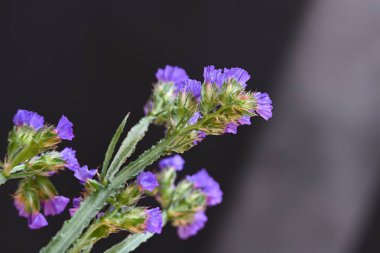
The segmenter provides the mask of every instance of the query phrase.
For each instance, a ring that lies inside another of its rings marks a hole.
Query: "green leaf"
[[[111,181],[119,170],[120,168],[134,151],[137,144],[144,136],[152,119],[149,117],[145,117],[140,120],[138,124],[133,127],[129,132],[127,136],[123,141],[110,166],[106,173],[105,178],[107,181]]]
[[[131,252],[136,249],[139,245],[145,242],[155,234],[152,233],[145,233],[140,234],[136,234],[130,235],[125,239],[121,242],[115,245],[109,249],[104,252],[105,253],[127,253]]]
[[[101,178],[104,178],[107,172],[108,167],[113,154],[118,141],[125,127],[125,125],[129,116],[129,113],[128,113],[123,120],[117,129],[107,149],[101,173]]]

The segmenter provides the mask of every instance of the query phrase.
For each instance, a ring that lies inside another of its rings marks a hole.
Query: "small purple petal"
[[[195,187],[201,190],[206,196],[207,200],[207,204],[210,206],[214,206],[221,203],[222,201],[223,192],[221,191],[220,186],[207,172],[205,169],[203,169],[191,176],[187,176],[187,180],[193,183]]]
[[[59,121],[57,126],[56,129],[58,136],[62,139],[67,140],[71,140],[74,138],[73,129],[73,123],[68,120],[68,118],[63,115]]]
[[[242,116],[238,121],[240,125],[251,125],[250,116]]]
[[[185,240],[192,236],[196,235],[201,229],[203,229],[208,219],[204,211],[199,211],[201,212],[197,212],[194,216],[194,219],[192,223],[185,226],[182,226],[178,227],[177,231],[179,238]]]
[[[52,215],[57,215],[61,213],[66,207],[70,200],[70,199],[63,196],[56,196],[51,199],[44,201],[43,202],[44,214],[45,216]]]
[[[30,229],[38,229],[40,228],[48,225],[48,223],[44,216],[40,213],[34,213],[36,214],[31,214],[28,218],[28,225]]]
[[[203,72],[204,81],[205,83],[214,84],[219,88],[221,88],[225,80],[225,76],[222,71],[222,69],[215,69],[215,67],[211,65],[204,68],[204,74]]]
[[[15,198],[14,201],[14,205],[18,210],[18,212],[19,216],[27,218],[30,214],[26,211],[24,203],[17,198]]]
[[[142,172],[137,176],[137,180],[136,181],[140,189],[148,191],[152,191],[155,189],[159,186],[159,184],[156,178],[156,175],[150,172]]]
[[[198,80],[187,79],[181,84],[183,85],[182,89],[183,91],[191,94],[198,100],[200,99],[202,87],[201,82],[197,81]]]
[[[164,69],[158,69],[158,71],[156,73],[156,77],[159,81],[164,82],[175,82],[173,83],[177,86],[176,87],[178,91],[181,87],[180,88],[180,83],[185,80],[188,79],[188,76],[185,70],[181,68],[180,67],[167,65]]]
[[[195,112],[189,120],[188,123],[190,125],[192,125],[198,122],[199,118],[201,117],[201,113],[199,112]]]
[[[73,198],[72,204],[73,202],[73,207],[69,209],[70,216],[73,216],[78,209],[79,209],[81,201],[84,200],[80,197],[76,197],[78,198]]]
[[[75,171],[74,176],[78,179],[83,183],[84,183],[89,179],[93,178],[97,173],[97,169],[93,169],[89,170],[87,165],[81,167],[76,170]]]
[[[269,120],[272,116],[272,111],[273,107],[272,105],[272,101],[267,93],[256,92],[255,94],[254,92],[254,97],[256,100],[256,110],[255,110],[260,116],[266,120]]]
[[[225,74],[227,80],[231,80],[234,79],[244,88],[246,87],[246,83],[250,78],[250,74],[249,76],[248,72],[243,69],[239,68],[233,68],[229,69],[225,68],[224,70],[224,74]]]
[[[146,230],[147,232],[160,234],[162,230],[163,222],[161,209],[157,207],[157,208],[150,209],[146,211],[147,216],[146,225]]]
[[[183,158],[180,155],[176,154],[176,155],[162,159],[159,163],[159,167],[162,169],[165,169],[171,167],[175,169],[176,171],[180,171],[183,169],[185,162]]]
[[[237,133],[237,130],[238,124],[231,122],[232,123],[228,123],[225,128],[224,132],[226,133],[230,133],[235,134]]]
[[[43,116],[42,116],[37,113],[30,111],[19,109],[13,119],[13,123],[18,126],[27,125],[37,130],[38,130],[44,126],[44,120]]]
[[[62,158],[66,163],[66,167],[71,170],[74,171],[76,171],[80,166],[78,161],[76,157],[76,151],[70,148],[66,148],[60,152]]]
[[[196,145],[202,141],[204,141],[202,140],[206,137],[206,133],[202,131],[199,131],[197,134],[197,138],[198,139],[194,140],[194,145]]]

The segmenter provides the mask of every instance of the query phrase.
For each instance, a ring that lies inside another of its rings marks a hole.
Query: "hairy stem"
[[[68,252],[69,253],[80,253],[84,250],[88,248],[92,248],[91,246],[96,243],[97,239],[98,240],[102,238],[98,238],[91,236],[96,230],[102,226],[102,224],[98,222],[95,222],[95,223],[91,225],[83,235],[78,239],[74,245]]]

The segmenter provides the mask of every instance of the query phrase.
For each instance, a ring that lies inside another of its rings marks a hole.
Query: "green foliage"
[[[129,132],[127,136],[123,141],[111,164],[108,169],[104,177],[105,181],[111,181],[119,170],[120,168],[134,151],[138,142],[142,139],[145,134],[152,119],[151,117],[145,117],[140,120],[140,122],[132,128]]]
[[[101,178],[104,178],[107,172],[109,164],[113,155],[115,148],[122,133],[125,127],[125,125],[129,116],[129,113],[128,113],[123,120],[116,131],[110,143],[106,152],[105,158],[103,164],[101,174]]]

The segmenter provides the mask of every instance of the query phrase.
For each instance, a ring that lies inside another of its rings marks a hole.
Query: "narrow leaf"
[[[126,123],[129,116],[129,113],[128,113],[123,120],[117,129],[107,149],[101,173],[101,178],[104,178],[105,174],[106,175],[109,164],[114,152],[115,148],[120,137],[124,129]]]
[[[152,119],[148,117],[144,117],[130,130],[127,136],[123,141],[110,166],[104,178],[109,181],[113,179],[113,178],[119,170],[120,168],[134,151],[137,144],[143,137],[145,134]]]
[[[141,234],[136,234],[130,235],[125,239],[121,242],[115,245],[109,249],[104,252],[105,253],[127,253],[131,252],[136,249],[139,245],[145,242],[155,234],[149,233],[142,234],[144,233]]]

